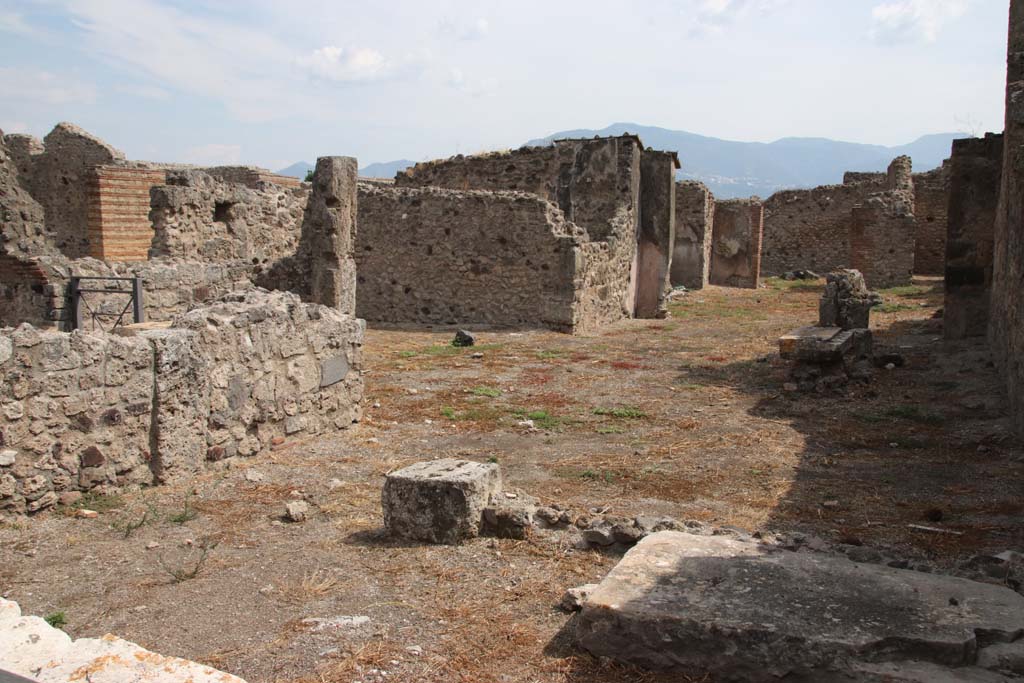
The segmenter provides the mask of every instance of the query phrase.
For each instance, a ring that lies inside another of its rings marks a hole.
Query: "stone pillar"
[[[944,332],[947,340],[986,335],[989,316],[989,299],[992,277],[994,228],[1002,169],[1003,135],[989,134],[982,138],[954,140],[950,165],[950,190],[947,229],[945,276]]]
[[[916,226],[910,205],[895,198],[889,193],[882,193],[871,198],[863,205],[852,209],[850,231],[851,267],[862,272],[869,288],[885,288],[911,284],[914,264],[915,238]]]
[[[675,153],[647,150],[642,151],[641,161],[640,216],[638,238],[636,301],[634,315],[638,318],[650,318],[663,317],[666,311],[666,296],[671,289],[670,271],[675,231],[675,171],[677,164]]]
[[[301,231],[299,252],[309,264],[309,301],[332,307],[351,315],[355,314],[356,269],[354,258],[354,248],[356,225],[358,167],[356,159],[351,157],[320,157],[317,161],[312,182],[313,186]]]
[[[721,201],[715,203],[710,283],[716,285],[757,289],[759,285],[761,252],[763,233],[763,205],[759,198]]]
[[[994,357],[1002,375],[1006,377],[1012,424],[1019,434],[1024,435],[1024,288],[1020,287],[1024,279],[1024,0],[1010,0],[1005,130],[1004,135],[1000,198],[995,222],[989,335]]]
[[[704,184],[694,181],[684,181],[676,184],[676,208],[675,237],[671,267],[671,285],[676,286],[683,286],[689,289],[701,289],[708,283],[713,219],[715,203],[714,197]]]

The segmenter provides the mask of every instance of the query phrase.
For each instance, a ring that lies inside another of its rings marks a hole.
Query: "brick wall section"
[[[711,255],[710,282],[715,285],[756,289],[760,283],[761,254],[763,234],[763,205],[758,199],[718,201],[715,205],[714,224]]]
[[[995,359],[1007,382],[1011,421],[1017,432],[1024,437],[1024,286],[1024,159],[1024,0],[1011,0],[1009,28],[1005,131],[1000,196],[995,225],[989,337]]]
[[[989,299],[992,277],[994,230],[1001,180],[1003,150],[1002,135],[989,134],[984,137],[954,140],[949,165],[950,190],[946,250],[945,280],[944,331],[947,340],[986,335],[989,316]]]
[[[128,262],[147,260],[154,232],[150,219],[150,196],[152,188],[166,182],[166,173],[161,170],[151,170],[114,166],[101,166],[93,169],[88,188],[88,226],[89,256],[102,260]]]
[[[671,269],[671,285],[676,286],[683,286],[689,289],[700,289],[708,284],[715,200],[713,195],[704,184],[696,181],[683,181],[676,184],[676,209],[675,236]]]
[[[940,275],[944,274],[947,231],[947,216],[949,197],[949,168],[945,165],[926,173],[913,174],[914,200],[914,213],[917,224],[915,239],[915,250],[914,273],[925,275]]]

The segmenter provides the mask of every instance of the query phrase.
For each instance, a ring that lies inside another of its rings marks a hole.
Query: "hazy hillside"
[[[702,180],[718,197],[742,197],[757,195],[765,198],[780,189],[841,183],[844,171],[882,171],[895,156],[906,154],[913,158],[915,171],[931,170],[949,156],[952,140],[965,135],[956,133],[926,135],[909,144],[895,147],[843,142],[820,138],[784,138],[771,143],[736,142],[679,131],[628,123],[617,123],[601,130],[585,129],[563,131],[529,141],[526,145],[544,145],[555,139],[637,133],[646,145],[657,149],[678,151],[682,166],[679,177]]]
[[[936,168],[949,156],[952,140],[965,135],[956,133],[926,135],[911,143],[894,147],[844,142],[821,138],[784,138],[771,143],[736,142],[680,131],[629,123],[617,123],[602,129],[579,129],[558,132],[543,138],[531,140],[525,145],[546,145],[555,139],[615,135],[637,133],[646,145],[657,149],[678,151],[682,165],[679,177],[701,180],[710,187],[716,196],[724,198],[757,195],[766,198],[779,189],[806,187],[841,183],[844,171],[883,171],[894,157],[905,153],[913,158],[915,172]],[[361,176],[390,178],[416,162],[403,160],[369,164],[359,171]],[[278,173],[304,178],[311,164],[299,162]]]
[[[361,177],[376,178],[393,178],[397,172],[415,164],[415,162],[407,160],[398,160],[394,161],[370,164],[358,170]],[[282,175],[301,178],[305,178],[308,171],[314,170],[314,165],[300,161],[276,172]]]

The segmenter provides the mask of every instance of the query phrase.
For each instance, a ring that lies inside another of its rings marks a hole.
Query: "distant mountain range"
[[[417,163],[403,159],[384,163],[374,163],[359,169],[359,176],[370,178],[392,178],[400,171]],[[276,172],[281,175],[304,179],[309,171],[314,170],[314,165],[307,162],[300,161]]]
[[[780,189],[799,188],[841,183],[844,171],[884,171],[894,157],[905,154],[912,157],[915,171],[926,171],[939,166],[950,154],[952,140],[967,136],[960,133],[946,133],[926,135],[909,144],[893,147],[836,141],[824,138],[785,138],[769,143],[736,142],[686,132],[630,123],[617,123],[602,129],[580,129],[563,131],[527,142],[526,146],[550,144],[554,139],[621,135],[627,133],[638,134],[645,145],[658,149],[678,152],[683,167],[678,173],[679,179],[695,179],[704,182],[718,197],[727,198],[757,195],[766,198]],[[371,164],[359,170],[362,177],[391,177],[416,162],[403,160]],[[311,165],[300,161],[278,173],[304,178]]]

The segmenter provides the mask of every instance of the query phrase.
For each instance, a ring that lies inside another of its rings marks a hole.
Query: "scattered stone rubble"
[[[6,680],[5,671],[38,683],[71,683],[77,681],[96,683],[244,683],[242,679],[211,667],[175,657],[163,656],[109,634],[99,638],[81,638],[74,640],[62,630],[53,627],[40,617],[23,615],[17,603],[0,598],[0,680]]]

